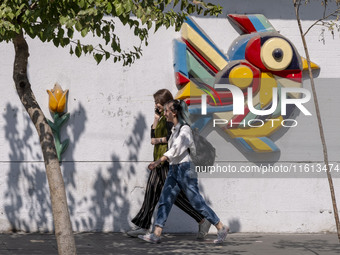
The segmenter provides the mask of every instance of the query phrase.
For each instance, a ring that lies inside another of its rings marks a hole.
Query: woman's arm
[[[163,155],[161,158],[156,161],[153,162],[149,164],[148,168],[149,170],[153,170],[159,165],[164,162],[168,160],[168,159],[167,157]]]
[[[181,156],[184,152],[186,152],[188,148],[190,148],[191,145],[193,141],[191,128],[187,125],[185,125],[180,128],[178,136],[171,138],[174,139],[171,146],[165,154],[163,155],[167,157],[170,162],[173,158]]]
[[[162,137],[160,138],[152,138],[151,140],[151,144],[154,145],[159,144],[163,144],[167,143],[167,137]]]
[[[169,134],[165,137],[155,138],[155,135],[151,136],[152,140],[151,138],[151,144],[153,145],[160,144],[164,144],[168,143],[168,141],[171,135],[171,130],[173,126],[173,123],[169,122],[166,122],[167,134]],[[154,133],[154,129],[152,129],[153,131],[153,135]]]

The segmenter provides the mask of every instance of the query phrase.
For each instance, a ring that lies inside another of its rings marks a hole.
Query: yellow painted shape
[[[252,70],[249,67],[242,65],[234,67],[230,72],[229,77],[230,82],[234,85],[240,88],[240,89],[244,89],[251,85],[253,80],[253,74]]]
[[[68,89],[64,91],[63,91],[61,87],[57,82],[54,86],[54,88],[50,90],[46,90],[49,95],[49,107],[52,112],[56,112],[60,113],[64,112],[66,105],[66,104]]]
[[[186,98],[193,97],[199,97],[204,94],[206,93],[200,89],[196,84],[191,81],[190,80],[184,87],[178,91],[175,97],[175,99],[181,99],[181,100]]]
[[[303,70],[308,70],[308,66],[307,59],[303,57],[301,57],[302,62],[303,66]],[[311,64],[311,68],[314,69],[320,69],[319,65],[318,65],[311,61],[310,64]]]
[[[279,82],[282,87],[289,88],[298,88],[302,87],[302,83],[298,82],[296,82],[292,80],[285,78],[284,78],[274,75],[275,78],[277,82]],[[287,94],[294,98],[301,98],[301,94],[299,93],[289,93]]]
[[[47,92],[49,95],[49,108],[52,112],[56,112],[56,110],[57,112],[58,102],[53,93],[49,90],[47,90]]]
[[[268,69],[274,71],[278,71],[286,69],[292,61],[293,53],[292,47],[290,45],[287,41],[281,38],[274,37],[270,39],[269,39],[262,45],[261,50],[260,56],[263,63]],[[273,53],[275,49],[279,49],[282,53],[283,55],[282,59],[278,60],[274,58]]]
[[[181,30],[182,34],[182,37],[186,40],[198,50],[201,55],[208,61],[217,69],[220,71],[229,63],[219,55],[202,37],[193,29],[186,23],[185,22],[182,26]]]
[[[57,112],[60,113],[64,112],[66,105],[66,97],[68,89],[67,91],[66,89],[66,91],[63,95],[62,93],[62,96],[58,103]]]
[[[246,137],[256,137],[269,136],[281,127],[281,123],[284,117],[280,116],[278,118],[274,119],[270,119],[269,121],[265,122],[263,126],[261,127],[238,128],[234,129],[225,129],[225,130],[232,138],[239,137],[245,138]]]
[[[262,74],[261,72],[260,90],[259,95],[260,93],[260,98],[261,108],[265,107],[266,106],[272,102],[272,96],[273,98],[272,91],[273,87],[277,87],[277,83],[274,77],[271,73],[263,72]]]
[[[253,151],[262,152],[269,152],[273,151],[271,147],[269,146],[264,142],[258,138],[252,137],[244,137],[243,139],[255,150]]]

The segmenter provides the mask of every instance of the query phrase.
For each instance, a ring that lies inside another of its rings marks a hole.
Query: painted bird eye
[[[285,69],[288,67],[292,60],[293,54],[292,48],[288,42],[281,38],[272,38],[268,40],[262,45],[261,50],[261,59],[266,68],[273,71],[280,71]]]
[[[283,53],[282,49],[278,48],[276,48],[272,53],[273,56],[275,60],[279,61],[278,62],[282,60],[283,58]]]

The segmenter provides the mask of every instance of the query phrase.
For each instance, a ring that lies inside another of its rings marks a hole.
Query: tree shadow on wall
[[[7,190],[4,196],[6,200],[4,207],[5,213],[10,225],[10,230],[14,232],[18,231],[33,232],[31,231],[47,232],[54,228],[51,216],[51,208],[49,188],[47,181],[45,168],[41,152],[38,148],[40,148],[39,140],[33,125],[30,119],[26,113],[22,114],[24,123],[20,125],[18,115],[19,108],[7,104],[6,111],[3,115],[6,125],[4,128],[6,139],[10,147],[9,157],[10,161],[10,168],[7,179]],[[74,138],[71,144],[76,144],[79,139],[80,135],[84,130],[86,119],[85,114],[81,119],[76,121],[77,125],[71,126]],[[65,187],[67,191],[71,186],[75,188],[74,176],[77,170],[73,167],[64,177]],[[68,196],[69,208],[71,215],[75,208],[75,199],[71,192],[67,192]],[[79,112],[84,112],[84,107],[79,104],[79,110],[71,114],[71,118]],[[23,131],[18,128],[23,125]]]
[[[71,139],[70,146],[65,154],[66,160],[62,163],[63,174],[71,219],[74,231],[122,231],[129,227],[132,201],[130,194],[129,184],[135,179],[143,141],[144,141],[147,127],[145,116],[140,113],[136,117],[131,134],[126,139],[125,145],[128,149],[128,157],[123,159],[119,155],[120,146],[113,146],[117,153],[112,154],[110,161],[106,167],[104,162],[97,168],[92,182],[92,186],[82,195],[76,179],[78,174],[74,154],[77,144],[85,130],[87,119],[85,108],[80,104],[77,110],[71,113],[71,117],[68,124]],[[49,191],[44,164],[41,154],[39,141],[30,119],[25,113],[18,114],[19,109],[7,103],[7,108],[3,116],[6,122],[4,129],[6,139],[10,148],[9,156],[10,164],[7,180],[7,189],[5,193],[4,210],[12,231],[39,232],[48,232],[54,229],[53,224]],[[86,208],[83,217],[80,212],[82,207]],[[200,185],[201,193],[204,194],[204,188]],[[135,201],[141,207],[142,201]],[[62,138],[67,135],[61,133]],[[211,204],[208,198],[206,203]],[[180,212],[177,216],[184,214]]]
[[[51,210],[51,206],[50,202],[46,176],[40,154],[33,155],[35,152],[31,145],[30,141],[34,133],[33,126],[30,119],[26,114],[23,119],[25,128],[23,134],[18,128],[18,108],[7,104],[5,113],[3,116],[6,121],[6,126],[4,127],[5,135],[10,147],[9,157],[10,161],[10,170],[7,179],[7,190],[4,196],[9,202],[5,204],[4,209],[12,230],[14,232],[18,230],[23,231],[31,231],[32,223],[34,220],[37,231],[46,231],[52,226],[48,216]],[[27,160],[28,157],[38,157],[37,164],[35,164],[31,161]],[[23,220],[23,210],[28,216]],[[39,143],[37,135],[34,144]]]
[[[77,200],[75,196],[75,192],[77,192],[76,180],[75,180],[77,173],[76,165],[74,156],[74,152],[77,146],[81,136],[84,133],[87,120],[86,110],[80,102],[78,108],[73,111],[67,124],[73,138],[72,142],[70,141],[68,148],[65,153],[62,157],[62,170],[65,186],[68,204],[71,221],[75,221],[77,217],[76,211],[77,205]],[[70,135],[65,133],[61,132],[61,137],[70,137]]]
[[[128,184],[136,173],[136,168],[142,143],[144,139],[145,131],[147,128],[144,114],[139,113],[135,121],[133,131],[127,139],[126,145],[127,143],[129,153],[128,158],[129,163],[124,162],[118,155],[118,153],[113,153],[111,157],[111,164],[107,167],[99,167],[96,172],[96,176],[93,185],[91,193],[84,197],[79,201],[79,205],[85,204],[89,211],[87,215],[83,217],[75,219],[76,223],[76,230],[87,229],[91,231],[96,231],[100,232],[105,231],[120,231],[125,230],[129,223],[130,206],[131,202]],[[113,145],[116,151],[119,147]]]

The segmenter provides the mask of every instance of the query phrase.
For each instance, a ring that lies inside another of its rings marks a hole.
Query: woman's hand
[[[153,170],[159,165],[163,162],[169,159],[165,156],[162,156],[161,158],[156,161],[153,162],[149,164],[148,168],[149,170]]]
[[[148,169],[150,170],[154,170],[161,162],[162,161],[159,160],[155,161],[149,164]]]

